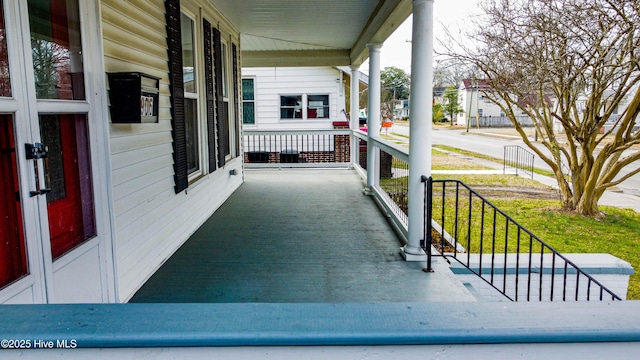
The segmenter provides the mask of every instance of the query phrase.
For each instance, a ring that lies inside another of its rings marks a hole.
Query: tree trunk
[[[580,214],[585,216],[594,217],[600,217],[601,213],[598,209],[598,200],[599,196],[596,195],[595,192],[589,192],[585,193],[581,196],[575,211]]]
[[[562,203],[562,207],[567,210],[571,210],[571,211],[575,210],[574,194],[566,180],[560,168],[554,171],[561,195]]]

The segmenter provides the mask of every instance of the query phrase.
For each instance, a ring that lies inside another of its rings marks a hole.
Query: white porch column
[[[380,52],[382,44],[368,44],[369,52],[369,93],[367,114],[368,120],[368,139],[380,139]],[[369,192],[373,189],[373,186],[378,184],[379,164],[379,150],[373,146],[372,142],[368,140],[367,151],[367,188]]]
[[[410,109],[409,177],[408,192],[409,203],[408,208],[408,243],[404,248],[403,252],[407,261],[421,261],[426,259],[426,255],[419,245],[424,236],[424,185],[421,181],[421,175],[431,176],[431,158],[432,142],[431,137],[433,88],[432,90],[433,68],[433,0],[413,0],[413,22],[412,51]]]
[[[359,87],[360,77],[359,66],[351,65],[351,81],[350,88],[351,86],[350,99],[350,126],[351,130],[359,130],[359,94],[360,96]],[[359,140],[356,136],[351,136],[350,147],[351,163],[354,167],[359,161],[358,156]]]

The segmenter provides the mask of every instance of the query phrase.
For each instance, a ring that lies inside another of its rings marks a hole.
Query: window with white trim
[[[307,100],[307,118],[324,118],[329,119],[329,95],[308,95]]]
[[[242,78],[242,103],[243,115],[242,119],[244,124],[255,124],[255,86],[253,78]]]
[[[280,119],[330,119],[330,109],[329,94],[291,94],[289,95],[280,95]]]
[[[302,119],[302,110],[303,106],[302,101],[302,95],[282,95],[280,98],[280,114],[281,119]]]
[[[233,138],[232,134],[233,130],[233,113],[230,113],[231,108],[229,94],[229,83],[228,79],[230,78],[229,55],[227,40],[222,40],[221,46],[222,66],[222,92],[224,104],[224,119],[221,120],[226,122],[222,135],[224,138],[224,146],[222,150],[227,160],[233,157],[231,150],[233,146],[232,142]]]
[[[198,119],[198,95],[197,68],[195,38],[195,21],[189,16],[181,11],[181,33],[184,95],[184,111],[186,135],[187,163],[187,171],[190,179],[199,175],[201,168],[200,164],[201,160],[200,153],[200,127]]]

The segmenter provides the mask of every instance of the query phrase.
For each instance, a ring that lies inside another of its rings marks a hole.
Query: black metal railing
[[[386,152],[381,149],[380,156],[379,183],[391,202],[396,208],[397,216],[405,221],[408,216],[408,185],[409,167],[407,162]]]
[[[339,130],[317,131],[245,131],[243,146],[245,159],[245,164],[343,164],[350,162],[350,131]]]
[[[430,177],[423,176],[425,191],[425,230],[423,246],[428,256],[441,256],[455,260],[470,272],[478,276],[488,285],[513,301],[558,301],[621,300],[619,297],[539,238],[465,184],[457,180],[434,180]]]
[[[509,170],[514,170],[517,176],[519,171],[527,174],[533,178],[534,164],[534,154],[525,149],[520,146],[516,145],[504,145],[504,151],[503,172],[505,173]]]

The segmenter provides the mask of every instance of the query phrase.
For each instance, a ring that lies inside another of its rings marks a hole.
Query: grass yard
[[[522,199],[499,199],[492,202],[499,208],[561,253],[609,253],[630,263],[637,272],[630,277],[627,299],[640,300],[640,254],[638,250],[640,246],[640,215],[632,210],[603,206],[599,208],[608,215],[600,220],[561,211],[558,201]]]
[[[609,253],[630,263],[637,272],[630,277],[627,299],[640,300],[640,238],[640,214],[632,210],[601,206],[600,210],[607,215],[601,219],[595,219],[563,211],[556,191],[533,180],[511,175],[434,175],[433,179],[456,179],[462,181],[545,242],[561,253]],[[465,159],[448,149],[444,152],[434,149],[432,160],[435,168],[448,169],[473,168],[473,162]],[[453,204],[445,203],[445,212],[453,211]],[[442,204],[434,196],[434,209]],[[492,246],[491,241],[485,241],[483,249]],[[478,249],[479,244],[472,244],[471,249]],[[434,211],[434,218],[438,219],[439,214]],[[434,188],[434,195],[440,190]],[[381,180],[381,185],[385,187],[385,182]],[[510,247],[515,246],[511,242]]]

